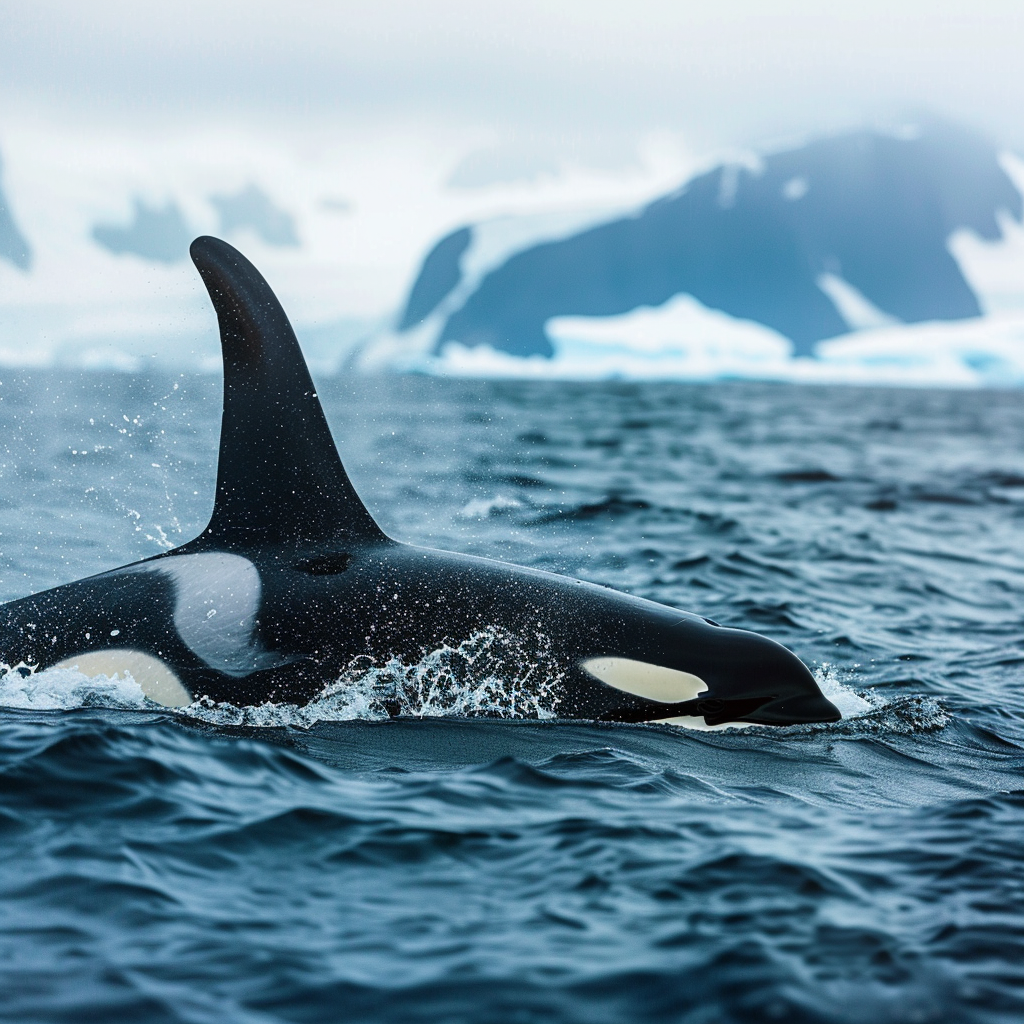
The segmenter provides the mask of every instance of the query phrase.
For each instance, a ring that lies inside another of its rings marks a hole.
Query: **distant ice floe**
[[[613,378],[679,380],[751,379],[819,383],[847,383],[947,387],[1024,386],[1024,312],[995,314],[969,320],[933,322],[913,325],[891,324],[863,329],[819,344],[817,358],[792,358],[789,339],[756,322],[739,320],[701,305],[697,300],[684,294],[657,308],[643,307],[618,317],[558,317],[545,325],[555,347],[554,358],[516,357],[483,345],[472,348],[449,342],[439,356],[396,346],[388,353],[395,368],[454,376],[593,380]]]

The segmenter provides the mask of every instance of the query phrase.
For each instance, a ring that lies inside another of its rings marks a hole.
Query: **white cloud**
[[[989,128],[1007,145],[1024,141],[1017,112],[1024,103],[1024,81],[1017,72],[1024,35],[1024,6],[1004,0],[923,0],[842,2],[720,0],[715,5],[677,0],[641,0],[628,4],[603,0],[522,0],[481,4],[473,0],[355,2],[182,0],[175,4],[10,0],[0,5],[0,85],[6,104],[35,100],[138,114],[157,108],[186,120],[213,108],[251,115],[274,110],[294,118],[431,115],[522,130],[540,126],[563,133],[684,127],[712,143],[753,142],[774,134],[824,129],[882,111],[927,108]]]

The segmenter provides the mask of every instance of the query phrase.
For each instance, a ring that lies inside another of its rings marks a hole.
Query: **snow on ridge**
[[[1023,164],[1000,154],[972,131],[935,122],[915,133],[853,132],[813,141],[768,155],[756,170],[725,162],[629,214],[590,223],[589,229],[523,244],[533,232],[523,225],[513,245],[506,241],[474,266],[472,247],[451,247],[446,263],[440,242],[424,265],[416,286],[434,280],[434,299],[419,303],[420,317],[433,300],[434,311],[420,322],[406,314],[397,332],[360,356],[363,366],[444,366],[450,372],[508,372],[537,373],[532,356],[553,361],[562,376],[573,363],[566,352],[580,337],[556,337],[554,326],[572,312],[586,318],[622,327],[631,311],[643,322],[645,306],[669,306],[686,294],[736,318],[750,317],[786,337],[796,357],[815,357],[826,340],[850,332],[896,329],[901,320],[919,325],[933,320],[966,323],[989,313],[1024,310]],[[721,354],[735,335],[723,317],[714,360],[689,367],[688,374],[760,372],[762,362],[741,345],[726,359]],[[464,350],[503,350],[512,359],[471,358]],[[679,373],[655,365],[645,351],[645,374]],[[626,329],[621,342],[625,347],[642,345],[635,331]],[[582,362],[578,372],[592,376],[594,364]],[[499,224],[507,236],[517,225]],[[672,364],[683,358],[675,344]]]
[[[1024,387],[1024,313],[986,316],[964,321],[939,321],[910,325],[896,324],[858,331],[819,344],[818,358],[792,358],[788,340],[763,325],[733,318],[703,306],[690,296],[679,296],[657,309],[645,307],[615,318],[563,317],[548,322],[557,349],[554,358],[519,358],[482,345],[472,349],[450,342],[440,356],[411,360],[404,368],[423,372],[461,376],[591,380],[606,379],[703,381],[721,379],[753,379],[809,383],[957,387]]]

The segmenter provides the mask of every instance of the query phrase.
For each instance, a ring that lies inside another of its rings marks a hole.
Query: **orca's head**
[[[622,703],[604,717],[634,721],[703,719],[708,727],[727,723],[781,725],[833,722],[841,719],[841,713],[822,693],[811,672],[797,656],[777,642],[750,631],[723,627],[694,615],[677,614],[671,623],[663,613],[654,615],[660,622],[647,621],[648,629],[632,631],[618,656],[605,654],[581,660],[580,666],[587,674],[622,694]]]
[[[711,690],[722,695],[723,700],[736,699],[762,702],[743,716],[743,720],[753,723],[779,725],[805,724],[839,721],[842,716],[838,709],[823,695],[811,671],[795,654],[782,645],[757,633],[707,624],[714,631],[708,639],[715,651],[714,657],[706,667]]]

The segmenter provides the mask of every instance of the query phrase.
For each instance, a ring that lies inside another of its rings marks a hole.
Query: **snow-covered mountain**
[[[186,250],[196,233],[218,233],[239,245],[267,275],[285,303],[315,372],[333,372],[342,366],[455,374],[706,379],[725,376],[957,384],[1024,384],[1024,163],[963,130],[936,123],[915,131],[853,133],[763,155],[701,163],[669,139],[648,139],[629,168],[606,172],[568,163],[529,179],[469,186],[453,172],[478,140],[404,128],[389,135],[353,127],[344,139],[224,125],[158,125],[134,132],[105,122],[79,125],[11,114],[3,126],[0,178],[0,366],[140,367],[157,364],[216,371],[220,365],[215,319]]]
[[[27,271],[32,263],[32,252],[31,247],[19,229],[5,197],[2,178],[2,162],[0,162],[0,259],[4,259],[20,270]]]
[[[467,224],[441,238],[424,259],[394,329],[364,354],[364,362],[456,372],[573,376],[716,376],[737,374],[774,377],[1017,382],[1024,380],[1024,319],[1009,307],[1024,294],[1024,207],[1018,182],[1020,165],[971,132],[941,122],[895,133],[864,131],[814,141],[746,164],[725,163],[695,177],[673,192],[627,213],[574,228],[569,223],[504,221]]]

